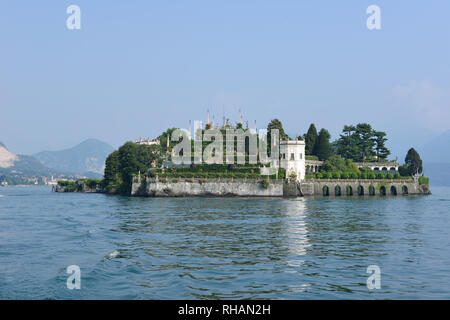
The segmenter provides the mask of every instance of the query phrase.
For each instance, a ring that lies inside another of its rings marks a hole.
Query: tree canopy
[[[381,161],[386,160],[391,151],[385,146],[387,140],[385,132],[374,130],[369,123],[360,123],[355,126],[353,125],[345,125],[340,137],[336,142],[336,152],[345,159],[351,159],[354,161]]]
[[[330,134],[326,129],[321,129],[319,133],[316,145],[315,152],[315,153],[321,161],[327,160],[329,157],[333,155],[333,151],[332,146],[330,142],[331,135]]]
[[[141,145],[131,142],[127,142],[117,150],[111,153],[107,158],[105,163],[104,180],[105,189],[109,192],[113,193],[130,194],[131,192],[132,177],[140,172],[145,175],[154,162],[158,162],[160,157],[161,147],[157,145]]]
[[[409,174],[413,175],[417,173],[419,174],[422,173],[423,169],[422,165],[422,161],[418,153],[414,148],[410,148],[405,158],[405,163],[408,168]]]

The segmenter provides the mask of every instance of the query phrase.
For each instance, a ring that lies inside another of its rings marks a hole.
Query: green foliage
[[[422,176],[420,177],[419,178],[419,185],[429,185],[429,178],[427,177]]]
[[[377,179],[386,179],[386,174],[384,173],[378,173],[376,176]]]
[[[105,178],[103,184],[107,192],[126,194],[130,194],[131,190],[131,185],[133,176],[139,173],[146,174],[151,166],[151,163],[158,160],[160,153],[159,146],[138,145],[132,142],[127,142],[116,151],[112,152],[107,158],[105,164]]]
[[[330,134],[326,129],[321,129],[319,133],[315,150],[315,154],[318,156],[319,160],[323,161],[328,159],[333,155],[333,151],[332,146],[330,142],[331,135]]]
[[[391,152],[390,151],[385,145],[386,141],[387,141],[386,134],[385,132],[379,131],[375,131],[374,130],[372,139],[374,143],[374,147],[376,155],[378,161],[382,160],[386,160],[388,156],[389,156]]]
[[[394,179],[401,179],[402,178],[400,174],[398,173],[397,172],[394,176]]]
[[[398,167],[400,168],[398,170],[400,175],[403,176],[410,176],[410,172],[408,166],[409,165],[404,164]]]
[[[344,126],[343,132],[340,137],[336,142],[336,152],[344,158],[347,159],[353,159],[353,161],[372,161],[376,159],[381,160],[385,160],[390,153],[390,151],[386,148],[385,143],[387,140],[385,132],[373,130],[370,124],[365,123],[362,123],[355,125]]]
[[[269,179],[267,178],[266,178],[262,180],[262,186],[266,189],[269,187],[270,183]]]
[[[312,123],[309,128],[307,133],[306,133],[304,137],[305,141],[305,151],[306,155],[313,155],[314,153],[316,143],[318,139],[318,135],[317,130],[314,124]]]
[[[274,129],[278,129],[279,133],[279,139],[282,140],[291,140],[290,138],[285,132],[282,125],[281,121],[277,119],[272,119],[269,123],[267,127],[267,150],[269,157],[271,154],[271,138],[272,140],[271,134],[271,130]]]
[[[318,161],[319,159],[317,156],[313,155],[306,155],[305,158],[307,160],[311,160]]]
[[[386,176],[387,179],[392,179],[395,177],[390,173],[389,172]]]
[[[422,161],[419,155],[415,149],[411,148],[408,152],[405,158],[405,163],[408,168],[409,175],[413,175],[417,173],[420,174],[423,170],[422,165]]]
[[[332,173],[333,179],[340,179],[341,177],[341,173],[339,172],[334,172]]]
[[[322,171],[329,172],[349,172],[358,173],[360,172],[357,166],[353,163],[351,159],[344,160],[341,156],[337,155],[332,155],[328,160],[324,161],[323,165],[322,166]]]

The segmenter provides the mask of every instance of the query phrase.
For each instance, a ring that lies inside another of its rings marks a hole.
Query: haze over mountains
[[[424,170],[426,175],[430,177],[430,184],[438,186],[450,186],[450,129],[436,138],[430,141],[417,149],[423,161]]]
[[[16,155],[9,151],[5,145],[0,142],[0,178],[8,180],[12,179],[18,183],[29,181],[30,178],[41,177],[45,177],[49,178],[53,176],[56,177],[85,176],[91,178],[102,178],[103,174],[106,157],[115,149],[107,143],[94,139],[89,139],[73,147],[64,150],[56,151],[43,151],[33,155]]]
[[[113,147],[106,143],[96,139],[89,139],[71,148],[58,151],[44,151],[34,154],[33,156],[46,166],[64,172],[88,175],[93,173],[99,175],[103,175],[104,167],[106,158],[114,149]]]

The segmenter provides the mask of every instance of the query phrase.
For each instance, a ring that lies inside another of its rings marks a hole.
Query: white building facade
[[[286,177],[288,178],[295,174],[297,182],[305,179],[306,164],[305,163],[305,141],[301,140],[286,140],[284,141],[280,141],[280,168],[284,168],[286,171]]]

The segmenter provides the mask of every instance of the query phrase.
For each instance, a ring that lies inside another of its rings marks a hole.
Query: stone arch
[[[336,185],[335,188],[335,196],[341,196],[342,192],[341,191],[341,187],[338,185]]]
[[[390,170],[391,171],[396,171],[396,168],[395,167],[391,167]]]
[[[360,196],[364,196],[364,187],[361,185],[359,185],[358,188],[358,195]]]
[[[322,188],[323,196],[327,196],[331,195],[329,193],[329,187],[327,186],[325,186]]]
[[[370,185],[369,188],[369,195],[374,196],[375,194],[375,187],[372,185]]]
[[[397,194],[397,189],[393,184],[390,189],[390,194],[396,196]]]
[[[402,193],[403,195],[407,195],[408,193],[408,188],[405,184],[403,187],[402,185]]]
[[[385,196],[386,194],[386,187],[384,186],[380,186],[380,190],[379,188],[380,192],[380,195]]]
[[[383,167],[382,170],[383,171],[388,171],[387,167]]]
[[[372,170],[374,171],[378,171],[381,170],[377,167],[376,167]]]
[[[353,196],[353,188],[349,185],[347,185],[346,188],[346,195],[349,196]]]

